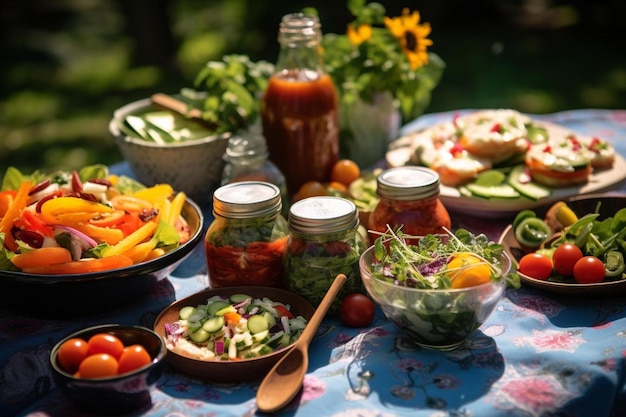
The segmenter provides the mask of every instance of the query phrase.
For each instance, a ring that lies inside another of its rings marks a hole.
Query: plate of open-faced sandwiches
[[[500,216],[505,217],[525,208],[532,208],[577,195],[609,190],[626,178],[626,160],[616,152],[612,144],[600,137],[583,135],[558,124],[537,120],[512,109],[490,109],[469,112],[405,135],[390,144],[385,158],[388,166],[421,165],[430,167],[439,173],[441,184],[441,198],[448,209],[484,217]]]

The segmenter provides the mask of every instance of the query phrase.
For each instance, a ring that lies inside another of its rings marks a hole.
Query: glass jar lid
[[[329,196],[320,196],[318,197],[312,197],[301,200],[291,205],[289,213],[289,226],[293,231],[308,234],[313,234],[317,235],[335,233],[351,229],[358,226],[358,214],[355,204],[345,198]]]
[[[245,181],[227,184],[217,189],[213,195],[213,211],[215,215],[219,215],[223,217],[235,219],[245,219],[264,216],[274,214],[280,212],[282,205],[280,191],[278,187],[273,184],[260,181]]]
[[[436,171],[424,167],[410,166],[393,168],[383,171],[377,178],[377,194],[381,197],[390,199],[403,201],[424,199],[438,194],[440,189],[440,182],[439,175]]]

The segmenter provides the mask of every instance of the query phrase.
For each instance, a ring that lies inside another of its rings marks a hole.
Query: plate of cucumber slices
[[[555,188],[548,187],[532,182],[519,182],[520,171],[524,169],[524,165],[517,165],[501,169],[502,175],[494,175],[492,178],[488,170],[484,174],[487,178],[482,179],[480,174],[474,182],[458,187],[451,187],[442,185],[440,198],[446,207],[452,211],[458,211],[479,217],[509,217],[523,209],[532,209],[561,200],[580,195],[606,191],[613,188],[626,178],[626,160],[620,155],[616,155],[613,167],[609,169],[599,170],[591,174],[589,181],[585,184],[578,186]],[[501,182],[497,182],[497,178],[502,178]]]

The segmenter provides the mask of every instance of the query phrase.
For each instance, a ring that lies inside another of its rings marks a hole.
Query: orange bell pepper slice
[[[131,259],[122,255],[118,255],[109,257],[94,259],[86,259],[58,264],[39,266],[35,266],[23,268],[23,272],[35,274],[52,275],[72,275],[112,270],[131,266],[133,263]]]
[[[0,232],[5,234],[4,246],[11,251],[17,251],[17,245],[11,233],[11,230],[15,221],[19,218],[21,210],[25,208],[27,204],[29,191],[32,185],[31,181],[23,181],[20,185],[14,199],[11,203],[0,221]]]
[[[37,267],[72,262],[72,257],[70,252],[66,249],[62,247],[43,247],[19,254],[13,257],[11,261],[15,266],[21,269],[32,267]]]
[[[0,218],[5,216],[11,204],[14,200],[16,196],[17,192],[13,190],[6,190],[1,192],[0,193]]]

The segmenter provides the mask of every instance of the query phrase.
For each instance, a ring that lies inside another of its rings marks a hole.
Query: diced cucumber
[[[518,165],[514,167],[509,175],[508,180],[509,184],[520,194],[534,201],[551,196],[551,189],[540,184],[531,181],[529,178],[522,180],[521,177],[527,175],[524,171],[524,165]]]
[[[236,309],[231,305],[229,305],[215,312],[215,315],[218,316],[222,316],[228,313],[235,312],[236,312]]]
[[[218,301],[213,301],[207,304],[207,314],[210,316],[215,316],[216,312],[226,307],[230,306],[230,303],[226,301],[222,300],[216,300]]]
[[[466,187],[473,195],[484,198],[490,199],[494,198],[505,199],[516,199],[520,197],[520,193],[516,190],[509,184],[504,184],[493,186],[482,186],[472,183],[466,185]]]
[[[262,315],[267,321],[270,328],[276,324],[276,319],[274,315],[267,311],[265,311]]]
[[[189,336],[191,340],[197,343],[201,343],[206,341],[208,340],[210,336],[209,332],[205,331],[202,327],[194,332],[190,333]]]
[[[269,324],[267,320],[261,315],[254,315],[249,317],[247,323],[248,330],[253,334],[259,333],[269,329]]]
[[[190,306],[184,306],[179,312],[179,318],[182,320],[188,320],[189,318],[196,309],[194,307]]]
[[[288,333],[284,333],[281,338],[278,346],[285,347],[289,346],[291,342],[291,338],[289,334]]]
[[[225,321],[224,323],[224,318],[221,316],[217,316],[215,317],[211,317],[207,320],[206,320],[202,326],[203,330],[209,333],[215,333],[219,331],[223,328]]]
[[[238,293],[240,294],[234,294],[229,297],[230,302],[236,304],[244,301],[251,298],[249,295],[242,293]]]
[[[267,343],[269,339],[269,330],[265,330],[254,334],[253,335],[252,337],[255,342],[260,343]]]

